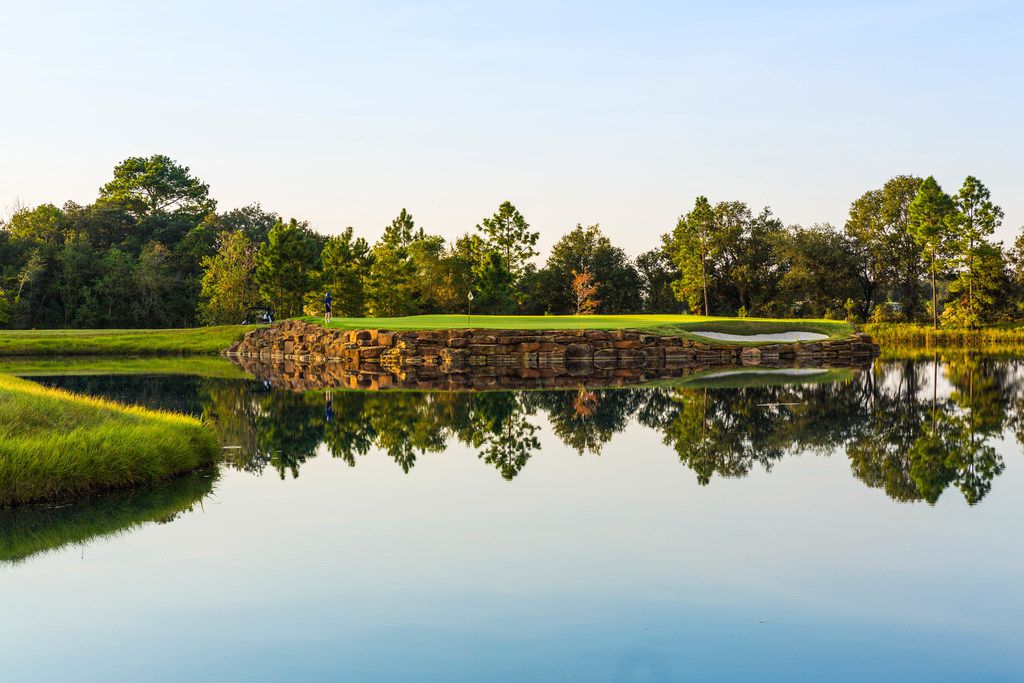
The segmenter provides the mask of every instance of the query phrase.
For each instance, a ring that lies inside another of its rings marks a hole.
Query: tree
[[[989,190],[975,177],[967,176],[959,192],[953,198],[953,210],[948,217],[954,261],[958,267],[962,290],[966,293],[966,310],[968,319],[974,320],[979,317],[974,294],[980,251],[987,245],[986,240],[1002,222],[1003,210],[991,202]]]
[[[292,219],[287,224],[279,222],[270,229],[267,242],[260,247],[256,255],[255,277],[261,297],[275,309],[276,317],[283,318],[298,316],[303,312],[303,305],[306,294],[313,288],[315,267],[319,256],[319,246],[315,237],[306,225]]]
[[[498,251],[488,251],[483,256],[474,273],[475,287],[477,294],[474,309],[482,313],[499,314],[509,314],[514,312],[516,307],[515,296],[515,281],[514,274],[507,269],[505,260]]]
[[[713,259],[717,257],[721,249],[712,208],[706,197],[698,195],[693,209],[687,214],[681,217],[672,233],[671,242],[672,257],[680,271],[681,277],[674,285],[677,296],[689,303],[691,309],[699,309],[702,295],[704,315],[710,315],[708,296],[709,267]]]
[[[200,317],[206,324],[239,324],[245,319],[250,308],[260,300],[255,278],[256,264],[255,246],[240,228],[223,236],[216,253],[203,259],[202,266],[204,271],[201,282],[201,297]]]
[[[962,275],[949,285],[950,300],[942,314],[943,324],[954,327],[976,328],[983,324],[1001,321],[1013,314],[1014,310],[1010,295],[1013,291],[1008,265],[1001,246],[982,242],[975,247],[971,267],[973,274],[969,279]]]
[[[133,272],[134,296],[134,313],[136,321],[143,327],[162,327],[167,325],[171,318],[167,303],[179,287],[179,283],[172,272],[170,263],[171,257],[170,251],[163,245],[158,242],[150,242],[143,250]]]
[[[600,303],[595,297],[598,291],[598,287],[593,275],[589,271],[577,272],[574,271],[574,277],[572,281],[572,290],[575,302],[575,315],[589,315],[595,313]]]
[[[57,244],[62,243],[67,220],[64,212],[52,204],[43,204],[31,209],[24,208],[15,212],[4,226],[12,238],[29,242],[49,244]]]
[[[577,223],[575,228],[563,236],[556,242],[544,267],[538,274],[540,282],[534,296],[539,296],[542,302],[541,313],[568,313],[574,311],[576,305],[571,286],[576,273],[586,271],[592,274],[598,288],[597,297],[601,304],[601,312],[620,313],[635,312],[640,295],[640,275],[623,250],[614,246],[597,224],[585,227]]]
[[[282,220],[280,216],[274,212],[264,210],[258,202],[219,214],[212,214],[208,219],[218,235],[230,233],[241,230],[253,246],[257,246],[266,241],[270,230],[274,225]]]
[[[115,167],[113,179],[100,188],[100,200],[123,207],[138,219],[151,217],[159,213],[183,214],[198,218],[215,209],[216,203],[209,195],[209,185],[192,176],[188,167],[180,165],[165,155],[154,155],[150,157],[131,157],[123,161]]]
[[[680,277],[679,273],[673,261],[663,248],[655,248],[640,255],[636,260],[636,267],[639,274],[642,309],[644,313],[680,313],[680,306],[673,292],[672,283]]]
[[[354,237],[354,228],[348,227],[340,234],[328,239],[320,256],[320,269],[317,277],[321,289],[332,294],[333,302],[333,310],[342,316],[351,317],[359,317],[365,315],[366,302],[365,281],[370,264],[370,249],[365,239]],[[320,293],[318,290],[313,298],[317,306],[322,306]]]
[[[500,205],[498,210],[492,217],[483,219],[476,227],[483,235],[488,247],[500,255],[503,268],[513,276],[513,281],[517,280],[522,274],[527,261],[538,254],[535,248],[540,232],[531,232],[530,227],[520,212],[508,200]]]
[[[856,280],[860,293],[859,317],[865,318],[879,301],[894,297],[900,304],[903,314],[912,319],[921,306],[920,281],[925,270],[920,246],[908,232],[909,207],[922,183],[920,178],[905,175],[891,178],[879,189],[868,191],[852,203],[844,231],[851,245],[856,263]]]
[[[381,238],[381,242],[394,248],[403,247],[408,247],[413,241],[424,238],[425,234],[422,228],[416,229],[415,222],[412,215],[403,207],[398,216],[387,226]]]
[[[788,310],[780,310],[783,314],[841,317],[847,299],[851,297],[855,264],[849,243],[845,236],[828,223],[805,228],[794,226],[778,241],[777,254],[785,273],[779,280],[778,289],[782,297],[788,301]]]
[[[949,250],[950,235],[948,225],[949,217],[953,210],[953,203],[949,196],[945,194],[932,175],[923,181],[908,208],[908,217],[907,228],[909,233],[922,248],[923,257],[927,263],[931,276],[933,328],[938,329],[937,277]]]
[[[134,297],[133,286],[133,276],[135,261],[131,255],[117,248],[112,248],[105,253],[101,261],[100,270],[102,274],[96,285],[97,297],[100,303],[100,314],[103,325],[109,327],[127,327],[132,324],[131,305]]]

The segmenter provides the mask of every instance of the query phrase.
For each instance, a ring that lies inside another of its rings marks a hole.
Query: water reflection
[[[92,496],[72,504],[51,504],[27,506],[0,511],[0,563],[18,563],[33,555],[78,545],[82,546],[94,539],[118,535],[150,523],[162,524],[170,522],[199,505],[213,490],[217,475],[215,470],[203,470],[156,486]]]
[[[161,407],[188,407],[214,421],[226,446],[228,465],[251,473],[273,470],[282,478],[296,477],[322,444],[330,454],[353,466],[374,448],[385,453],[406,473],[426,454],[442,452],[451,441],[474,448],[480,461],[508,480],[514,479],[541,448],[539,433],[545,423],[564,444],[581,455],[597,456],[615,435],[645,427],[661,433],[664,443],[704,486],[716,477],[743,477],[757,467],[770,471],[782,458],[795,453],[845,454],[857,479],[897,500],[935,503],[946,489],[954,487],[971,506],[983,500],[1006,465],[992,443],[1006,431],[1021,437],[1024,400],[1020,361],[965,355],[944,361],[879,361],[872,370],[824,376],[795,376],[780,384],[767,383],[763,375],[743,374],[715,377],[704,385],[646,388],[471,392],[371,392],[338,390],[295,393],[271,388],[266,382],[187,378],[176,388],[165,386],[172,378],[163,377],[159,388],[137,378],[49,378],[40,381]]]

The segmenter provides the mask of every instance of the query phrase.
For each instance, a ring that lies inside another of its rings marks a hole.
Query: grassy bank
[[[154,483],[211,463],[220,452],[215,435],[196,419],[176,414],[122,406],[112,402],[47,388],[15,377],[0,374],[0,490],[0,506],[64,498],[100,491]]]
[[[0,357],[0,374],[41,377],[46,376],[129,375],[191,375],[210,378],[239,379],[250,377],[241,367],[222,357],[209,355],[194,355],[183,357],[153,356],[18,356]]]
[[[799,331],[823,334],[831,338],[842,338],[850,335],[854,329],[844,321],[804,319],[728,318],[724,317],[685,315],[599,315],[577,316],[474,316],[470,319],[465,315],[425,315],[394,318],[334,318],[328,326],[333,329],[362,329],[423,330],[472,328],[495,329],[551,330],[566,329],[637,329],[659,334],[690,336],[696,331],[707,331],[740,335],[747,335]],[[307,322],[322,323],[322,318],[306,317]]]
[[[165,355],[216,354],[229,346],[254,326],[230,325],[209,327],[180,329],[128,330],[98,330],[86,329],[64,330],[0,330],[0,356],[17,355],[51,356],[60,355]]]
[[[1024,353],[1024,328],[1015,324],[990,326],[976,330],[940,328],[936,330],[928,325],[900,323],[898,324],[871,324],[863,327],[882,348],[884,352],[889,353],[924,349],[930,351],[955,350],[973,350],[994,353]]]

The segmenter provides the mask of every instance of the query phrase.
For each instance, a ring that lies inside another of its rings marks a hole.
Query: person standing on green
[[[331,319],[332,313],[332,299],[331,295],[328,291],[325,295],[323,302],[325,306],[325,325],[329,323]]]

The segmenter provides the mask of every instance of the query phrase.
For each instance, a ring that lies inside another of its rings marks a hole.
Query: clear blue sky
[[[454,238],[510,198],[542,234],[543,249],[576,223],[598,223],[633,255],[650,247],[700,195],[770,206],[786,223],[843,222],[852,199],[898,173],[934,174],[948,191],[958,187],[966,173],[980,176],[1007,213],[1001,239],[1015,235],[1024,219],[1024,3],[1008,1],[607,3],[603,2],[216,3],[60,2],[0,0],[0,204],[91,201],[118,161],[130,155],[169,154],[209,183],[222,209],[258,201],[282,214],[307,219],[325,233],[351,225],[372,240],[403,206],[428,230]]]

